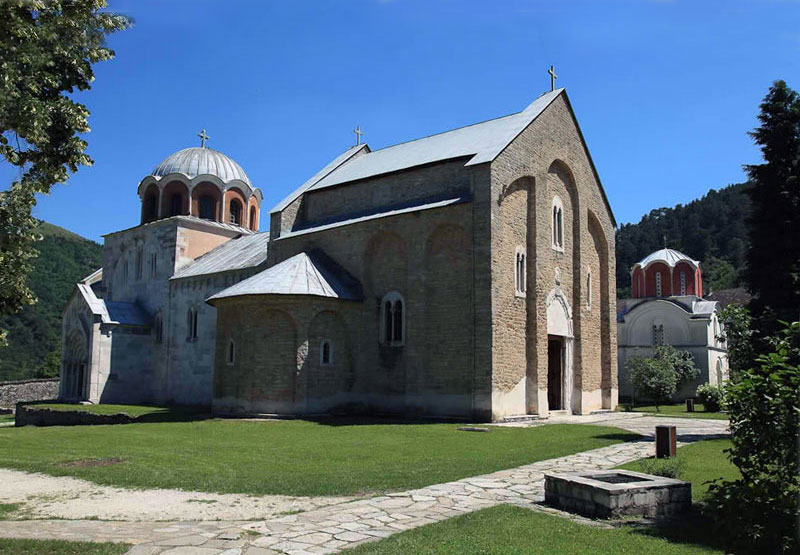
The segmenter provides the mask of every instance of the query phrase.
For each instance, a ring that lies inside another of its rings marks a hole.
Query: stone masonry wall
[[[60,380],[56,377],[55,379],[31,380],[4,382],[0,382],[0,408],[9,409],[13,410],[18,402],[25,402],[43,400],[50,400],[58,397]]]

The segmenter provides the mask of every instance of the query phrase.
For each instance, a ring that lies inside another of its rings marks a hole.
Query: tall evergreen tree
[[[781,80],[773,84],[761,105],[758,118],[761,125],[749,134],[761,148],[764,163],[746,166],[753,185],[749,190],[752,202],[749,230],[750,245],[747,255],[747,281],[754,296],[752,308],[759,329],[766,335],[774,332],[776,320],[794,321],[800,318],[800,97]]]

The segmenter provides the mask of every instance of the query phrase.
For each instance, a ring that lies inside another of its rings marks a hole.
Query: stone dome
[[[253,187],[246,173],[238,163],[219,151],[203,147],[192,147],[183,149],[170,155],[154,168],[150,175],[157,177],[162,177],[172,173],[180,173],[192,178],[201,175],[214,175],[225,183],[235,180],[240,180]]]

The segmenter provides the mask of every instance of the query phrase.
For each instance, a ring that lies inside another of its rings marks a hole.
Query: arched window
[[[199,217],[203,219],[212,220],[216,220],[215,207],[215,200],[212,196],[208,195],[204,195],[199,198]]]
[[[661,298],[662,294],[662,281],[661,272],[657,272],[655,276],[656,286],[656,296]]]
[[[517,247],[515,254],[515,294],[518,296],[524,296],[526,289],[526,254],[525,249],[521,247]]]
[[[552,245],[554,249],[563,251],[564,247],[563,216],[563,205],[561,199],[557,196],[553,198],[552,207]]]
[[[153,192],[149,193],[145,196],[143,214],[143,223],[147,223],[153,221],[157,219],[157,210],[158,200],[157,193]]]
[[[687,286],[686,288],[686,273],[682,271],[680,274],[680,291],[682,296],[686,295]]]
[[[251,206],[250,208],[249,221],[249,228],[254,231],[256,230],[256,210],[255,206]]]
[[[236,199],[232,199],[230,202],[230,207],[229,222],[236,225],[242,225],[242,206],[240,201]]]
[[[591,310],[592,302],[592,274],[590,269],[587,275],[586,285],[587,291],[587,310]]]
[[[151,278],[155,278],[157,274],[157,254],[158,253],[154,252],[150,254],[150,276]]]
[[[160,313],[156,315],[154,322],[154,338],[156,343],[162,343],[163,339],[163,323],[161,314]]]
[[[187,315],[187,341],[193,341],[197,340],[198,336],[198,312],[196,308],[189,308]]]
[[[333,347],[330,341],[326,339],[322,339],[320,346],[320,365],[329,365],[333,364]]]
[[[129,267],[127,259],[123,264],[122,269],[122,280],[125,285],[128,281]]]
[[[143,247],[137,247],[136,260],[136,279],[140,281],[143,277],[144,268],[143,270]]]
[[[385,345],[390,346],[403,346],[405,338],[405,322],[406,318],[404,306],[404,298],[397,292],[389,292],[383,298],[381,304],[381,317],[380,342]]]
[[[236,351],[235,346],[233,339],[230,339],[228,345],[226,363],[229,365],[233,365],[235,362]]]
[[[652,342],[653,346],[660,346],[664,345],[664,328],[663,324],[654,324],[652,327]]]
[[[174,216],[181,215],[183,210],[183,196],[179,193],[173,193],[170,197],[170,216]]]

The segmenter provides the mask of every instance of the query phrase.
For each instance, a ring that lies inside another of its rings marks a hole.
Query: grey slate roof
[[[230,240],[201,256],[174,274],[170,279],[179,279],[184,278],[255,267],[265,262],[268,254],[269,232],[241,236]]]
[[[309,190],[317,190],[344,183],[434,162],[456,158],[470,156],[467,166],[489,162],[495,159],[564,89],[558,89],[542,95],[521,112],[377,150],[354,158],[343,164],[313,185]]]
[[[159,178],[172,173],[180,173],[190,178],[200,175],[214,175],[226,183],[236,179],[244,182],[252,187],[249,177],[238,163],[219,151],[203,147],[192,147],[181,150],[170,155],[154,168],[150,175]]]
[[[302,252],[253,276],[215,294],[206,300],[211,304],[218,299],[252,295],[306,295],[348,300],[360,300],[362,296],[360,283],[323,253],[317,250],[308,253]]]

